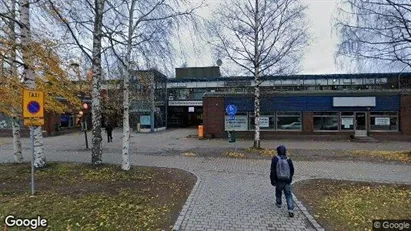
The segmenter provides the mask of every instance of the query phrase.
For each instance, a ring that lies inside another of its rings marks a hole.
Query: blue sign
[[[35,114],[39,112],[40,110],[40,104],[38,102],[34,101],[31,101],[29,102],[27,107],[29,112],[33,114]]]
[[[231,104],[229,104],[226,108],[226,113],[229,115],[235,115],[237,112],[237,107],[235,105]]]

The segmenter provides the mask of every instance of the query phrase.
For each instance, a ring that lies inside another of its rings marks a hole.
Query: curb
[[[298,200],[296,196],[292,192],[292,196],[295,203],[300,209],[303,213],[304,215],[317,231],[324,231],[325,229],[321,227],[321,226],[315,219],[308,211],[304,205],[302,204],[300,200]],[[293,181],[291,185],[292,185],[297,182],[305,180],[310,180],[308,179],[301,179]]]
[[[179,231],[186,216],[188,210],[190,206],[193,201],[193,199],[197,192],[201,182],[201,178],[196,174],[194,172],[183,169],[183,170],[191,173],[197,177],[197,181],[185,203],[173,227],[172,231]]]

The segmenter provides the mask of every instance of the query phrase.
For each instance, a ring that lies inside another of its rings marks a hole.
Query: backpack
[[[283,159],[278,156],[277,157],[278,159],[276,167],[277,177],[280,180],[289,180],[290,178],[290,167],[287,158]]]

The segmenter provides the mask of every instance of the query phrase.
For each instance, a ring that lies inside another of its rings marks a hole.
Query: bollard
[[[205,138],[204,137],[204,126],[203,125],[199,125],[198,128],[198,135],[199,139]]]

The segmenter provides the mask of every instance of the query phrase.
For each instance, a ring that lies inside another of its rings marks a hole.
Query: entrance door
[[[364,112],[356,112],[355,115],[355,121],[356,119],[355,128],[355,136],[367,136],[366,113]]]

